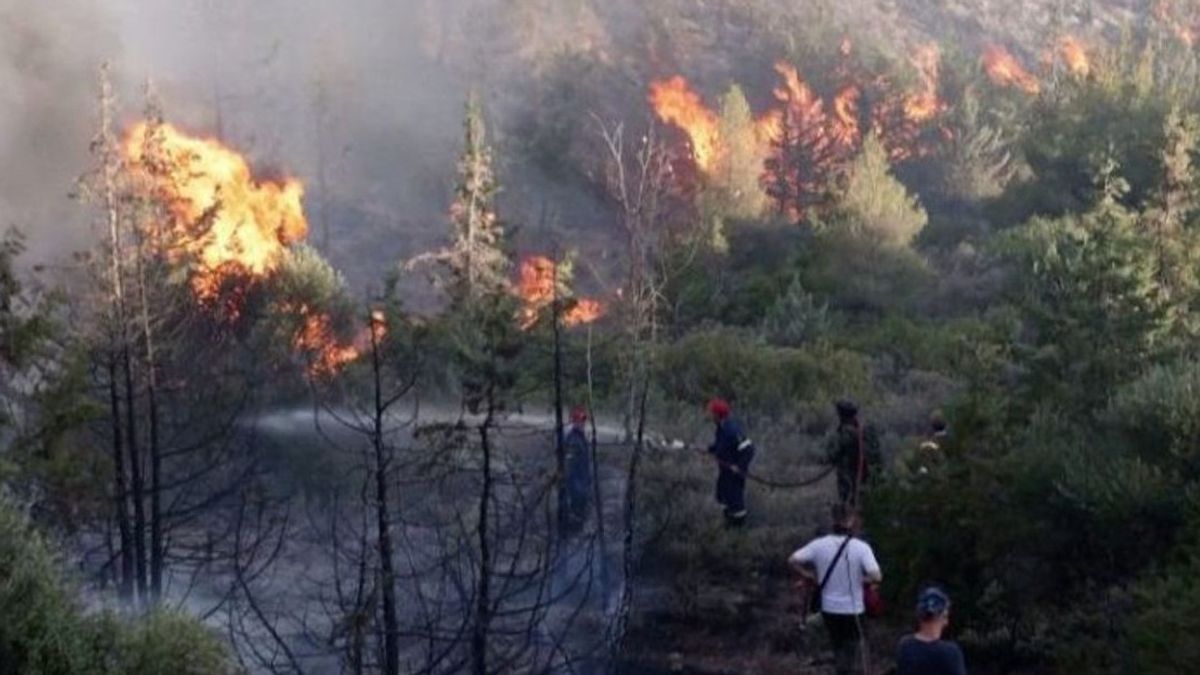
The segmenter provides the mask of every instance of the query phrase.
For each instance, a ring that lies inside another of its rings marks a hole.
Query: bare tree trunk
[[[123,249],[118,194],[118,176],[119,168],[116,143],[112,130],[115,101],[107,64],[103,64],[100,74],[100,110],[101,116],[98,143],[100,149],[103,198],[109,241],[109,264],[111,339],[114,346],[109,361],[109,378],[110,412],[112,416],[113,447],[118,526],[121,533],[122,577],[120,585],[122,601],[132,601],[134,573],[140,574],[144,565],[136,533],[131,530],[127,508],[128,491],[122,435],[129,431],[127,438],[133,439],[137,436],[132,432],[133,410],[126,410],[126,419],[131,428],[123,430],[121,423],[120,396],[117,380],[118,357],[124,367],[127,406],[132,406],[131,390],[122,262]],[[131,448],[130,464],[136,464],[136,456]]]
[[[127,343],[122,349],[122,366],[125,384],[126,405],[125,410],[127,439],[130,463],[131,494],[133,502],[134,516],[133,542],[136,559],[136,580],[139,602],[143,601],[147,596],[147,580],[146,521],[144,492],[145,488],[136,419],[136,389],[134,385],[132,357]]]
[[[489,527],[490,511],[493,485],[490,431],[495,409],[494,394],[489,387],[487,398],[487,416],[479,429],[482,457],[482,482],[478,513],[477,535],[479,548],[479,577],[477,583],[471,649],[472,671],[474,675],[487,675],[487,656],[488,636],[491,619],[491,556]]]
[[[611,643],[612,655],[614,662],[622,651],[632,611],[634,599],[634,586],[633,582],[637,557],[636,552],[637,486],[641,458],[644,448],[644,437],[649,384],[649,376],[647,372],[642,383],[638,408],[637,433],[634,448],[630,458],[626,479],[626,489],[624,509],[623,576],[622,590]]]
[[[555,449],[557,488],[557,526],[559,541],[564,537],[568,529],[567,520],[568,513],[566,464],[563,411],[562,335],[561,314],[561,306],[558,287],[558,259],[556,254],[553,275],[553,294],[551,308],[552,314],[553,348],[554,407],[556,440]]]
[[[136,264],[140,309],[140,316],[146,372],[146,391],[149,422],[150,492],[151,509],[150,518],[150,571],[149,598],[151,604],[157,604],[162,594],[162,578],[165,554],[163,536],[161,492],[161,449],[159,429],[159,407],[157,385],[157,360],[155,340],[151,326],[146,274],[145,237],[138,241]]]
[[[112,446],[114,477],[114,507],[118,525],[120,544],[120,572],[118,581],[119,597],[126,603],[131,602],[133,595],[134,561],[132,554],[132,542],[131,527],[127,505],[127,488],[124,461],[123,433],[121,421],[120,399],[117,380],[116,355],[111,355],[108,363],[110,416],[112,427]]]
[[[586,359],[587,383],[587,403],[590,428],[590,457],[592,480],[597,542],[599,553],[601,586],[605,599],[605,607],[607,611],[608,591],[611,582],[608,564],[603,502],[603,496],[600,483],[596,416],[594,406],[593,355],[592,350],[593,331],[589,324],[587,336]]]
[[[399,623],[397,614],[394,565],[389,510],[388,475],[390,461],[384,438],[384,416],[386,409],[383,397],[381,374],[382,365],[380,356],[377,332],[373,323],[369,326],[372,337],[372,363],[374,391],[373,444],[376,468],[376,509],[378,533],[378,550],[380,558],[382,594],[384,655],[384,675],[399,675]]]
[[[151,583],[151,602],[157,604],[160,600],[162,592],[166,550],[164,536],[162,502],[162,479],[161,475],[162,461],[159,433],[159,411],[157,395],[156,377],[154,373],[155,364],[152,359],[148,365],[150,371],[147,395],[148,399],[150,435],[150,448],[151,532],[151,559],[150,563]]]

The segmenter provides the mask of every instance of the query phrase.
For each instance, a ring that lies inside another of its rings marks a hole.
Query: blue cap
[[[951,602],[949,596],[941,589],[935,586],[932,586],[925,589],[919,594],[917,604],[917,614],[923,618],[932,618],[940,616],[949,610]]]

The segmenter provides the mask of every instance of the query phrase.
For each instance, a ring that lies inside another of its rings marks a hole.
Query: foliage
[[[24,516],[8,503],[0,504],[0,608],[6,619],[0,627],[0,672],[26,675],[57,675],[61,673],[101,673],[150,675],[169,671],[198,675],[219,675],[235,671],[216,636],[192,620],[169,614],[158,614],[139,620],[127,620],[105,615],[85,615],[60,577],[57,563],[42,538],[30,528]]]
[[[819,232],[810,249],[806,251],[799,264],[799,270],[807,288],[829,298],[832,308],[854,315],[880,316],[909,309],[930,280],[930,269],[922,256],[908,248],[893,248],[831,226]]]
[[[940,189],[945,197],[960,204],[974,204],[999,196],[1015,176],[1018,168],[1011,139],[1003,126],[990,119],[978,97],[973,91],[967,90],[954,111],[952,136],[945,146]]]
[[[1191,360],[1154,367],[1140,378],[1121,388],[1110,403],[1105,416],[1111,426],[1125,435],[1129,443],[1139,448],[1141,454],[1157,464],[1193,480],[1200,478],[1200,363]]]
[[[1161,353],[1171,326],[1161,290],[1154,277],[1153,250],[1131,213],[1111,197],[1086,214],[1053,220],[1036,219],[1006,239],[1006,252],[1017,265],[1017,304],[1022,308],[1031,338],[1021,356],[1030,401],[1053,400],[1087,412],[1101,406],[1115,385],[1133,380]]]
[[[742,89],[735,85],[722,96],[720,103],[719,128],[722,145],[711,179],[699,197],[701,214],[710,221],[710,244],[715,250],[724,251],[728,246],[725,236],[725,220],[730,219],[751,219],[762,215],[767,206],[767,196],[760,185],[764,158],[752,111]]]
[[[24,292],[23,286],[17,276],[16,259],[24,251],[24,237],[19,231],[11,230],[0,236],[0,374],[9,368],[18,369],[25,367],[38,351],[41,343],[45,340],[51,328],[46,306],[31,305],[31,300]]]
[[[499,190],[493,167],[493,152],[488,140],[482,105],[477,95],[473,93],[468,100],[464,125],[464,148],[458,163],[454,198],[450,208],[451,242],[447,248],[420,256],[409,263],[410,267],[419,263],[432,262],[437,264],[441,272],[438,282],[447,293],[452,305],[457,308],[465,307],[482,295],[506,291],[509,286],[509,258],[504,248],[505,230],[496,213],[495,200]]]
[[[861,152],[848,168],[846,187],[838,196],[831,227],[887,248],[898,249],[907,247],[927,223],[928,217],[917,201],[892,174],[887,152],[879,137],[873,134],[864,140]]]
[[[787,288],[786,292],[771,306],[763,320],[762,331],[768,342],[774,346],[787,347],[797,347],[820,340],[828,334],[832,326],[827,304],[821,303],[804,288],[800,278],[795,278]]]
[[[793,413],[804,402],[823,406],[841,395],[863,396],[870,388],[864,359],[854,353],[818,346],[807,348],[772,347],[756,341],[745,332],[727,329],[694,331],[664,349],[661,355],[660,384],[669,395],[680,400],[700,403],[713,396],[725,396],[756,416],[774,417]]]

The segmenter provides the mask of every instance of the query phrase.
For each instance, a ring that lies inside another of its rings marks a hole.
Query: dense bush
[[[72,674],[155,675],[168,672],[189,675],[218,675],[235,672],[221,644],[214,635],[193,620],[169,613],[154,614],[142,619],[126,619],[104,614],[88,616],[72,597],[45,542],[29,526],[24,516],[8,504],[0,504],[0,616],[0,673],[16,675],[68,675]]]
[[[792,414],[803,404],[825,406],[837,397],[849,395],[864,397],[871,389],[865,360],[855,353],[821,346],[798,348],[768,346],[746,331],[719,328],[698,331],[686,336],[664,349],[661,360],[660,384],[670,396],[687,401],[701,402],[714,395],[729,397],[751,416],[781,417]]]

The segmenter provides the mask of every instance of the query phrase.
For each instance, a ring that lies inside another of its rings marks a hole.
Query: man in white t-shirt
[[[839,506],[834,509],[834,532],[811,541],[791,555],[789,562],[791,567],[818,585],[823,585],[821,592],[821,613],[833,645],[836,672],[840,675],[858,672],[862,666],[860,646],[864,639],[865,604],[863,594],[863,583],[876,584],[882,582],[882,572],[869,544],[855,537],[860,524],[857,514],[847,507]]]

